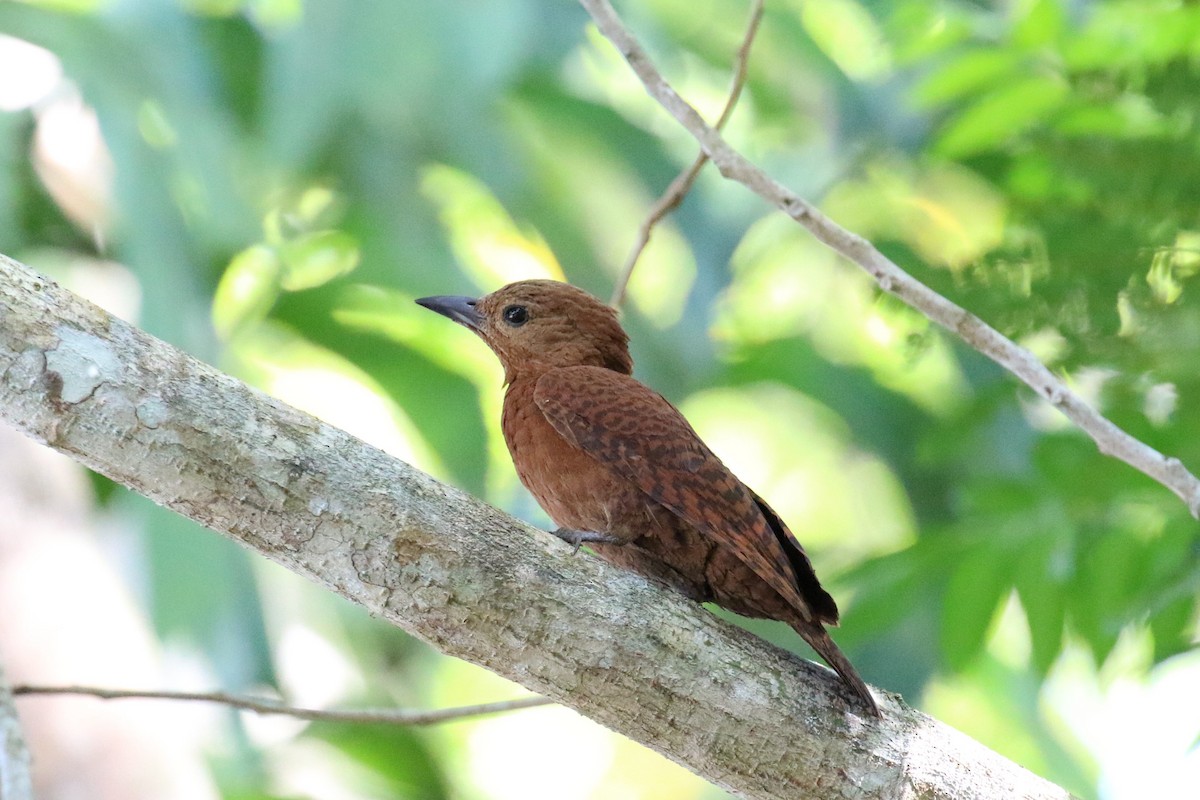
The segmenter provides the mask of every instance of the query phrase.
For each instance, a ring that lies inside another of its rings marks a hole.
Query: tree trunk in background
[[[31,779],[29,754],[2,663],[0,661],[0,800],[32,800],[33,796]]]
[[[155,644],[147,623],[98,544],[89,519],[90,491],[82,468],[5,427],[0,430],[0,613],[0,661],[6,665],[10,683],[162,686]],[[214,800],[218,796],[194,733],[206,725],[180,725],[180,719],[194,719],[199,711],[156,702],[104,703],[89,699],[29,696],[16,699],[33,763],[33,782],[38,800]]]

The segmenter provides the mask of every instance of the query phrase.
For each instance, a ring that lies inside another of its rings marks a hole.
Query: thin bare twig
[[[1018,377],[1093,439],[1101,452],[1125,462],[1176,493],[1195,517],[1200,518],[1200,481],[1176,457],[1168,457],[1135,438],[1096,411],[1030,353],[969,312],[915,279],[863,238],[839,226],[810,203],[776,181],[734,149],[664,79],[633,34],[625,27],[608,0],[580,0],[604,36],[618,49],[653,98],[696,138],[723,176],[744,185],[803,225],[814,237],[870,274],[884,291],[894,295]]]
[[[50,686],[20,685],[13,687],[12,694],[16,696],[82,695],[106,700],[119,699],[158,699],[215,703],[262,714],[286,715],[304,720],[411,726],[431,725],[473,717],[553,704],[551,699],[534,696],[505,701],[426,711],[399,709],[331,710],[292,707],[278,700],[233,695],[223,692],[194,692],[139,690],[124,690],[82,686]]]
[[[654,226],[679,205],[690,190],[702,168],[709,160],[708,154],[702,148],[692,164],[676,176],[651,209],[639,228],[636,240],[624,264],[609,304],[618,309],[623,302],[628,284],[637,262],[648,243]],[[720,116],[713,127],[717,132],[724,128],[739,100],[747,79],[749,55],[763,16],[763,0],[753,0],[750,17],[743,39],[735,57],[735,67],[730,92]]]

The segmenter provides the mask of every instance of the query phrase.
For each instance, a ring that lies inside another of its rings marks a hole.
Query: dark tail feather
[[[853,666],[824,629],[810,623],[792,625],[802,637],[838,674],[842,680],[862,701],[872,715],[878,718],[882,717],[880,710],[866,683],[862,680]]]

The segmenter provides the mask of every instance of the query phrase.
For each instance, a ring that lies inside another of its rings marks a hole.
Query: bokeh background
[[[547,521],[515,479],[497,428],[502,375],[482,344],[411,301],[425,294],[484,293],[519,277],[556,276],[608,297],[641,217],[696,147],[649,99],[577,5],[559,0],[45,0],[0,3],[0,249],[200,357],[538,525]],[[1197,525],[1174,495],[1110,458],[1001,370],[890,297],[759,200],[709,169],[643,255],[623,311],[640,377],[678,404],[719,454],[791,523],[845,610],[840,641],[865,677],[1085,798],[1193,798],[1200,783],[1200,653],[1196,652],[1200,554]],[[1182,0],[769,0],[742,101],[726,132],[735,146],[924,280],[1024,344],[1132,434],[1200,469],[1200,5]],[[439,707],[521,696],[523,689],[433,650],[228,542],[7,433],[0,441],[0,653],[14,682],[100,682],[119,687],[281,692],[299,704]],[[293,722],[178,704],[21,699],[44,798],[719,798],[725,794],[650,752],[556,706],[419,730]],[[712,119],[721,108],[749,5],[737,0],[648,0],[619,6],[677,88]],[[745,623],[782,647],[804,650],[786,627]]]

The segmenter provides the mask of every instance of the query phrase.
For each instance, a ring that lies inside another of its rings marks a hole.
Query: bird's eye
[[[512,305],[505,308],[502,313],[504,321],[513,327],[517,327],[525,323],[528,319],[528,312],[526,307],[518,305]]]

